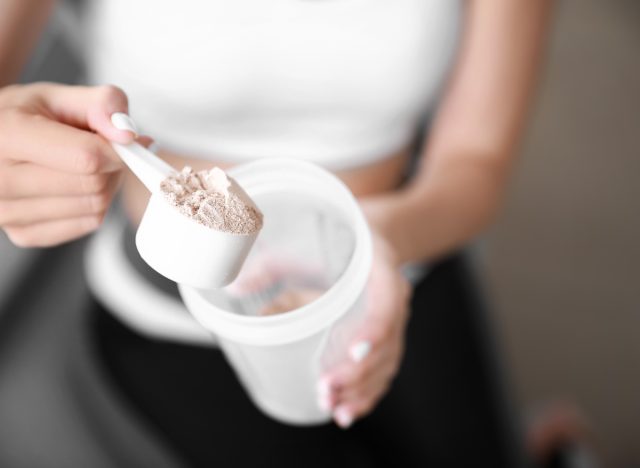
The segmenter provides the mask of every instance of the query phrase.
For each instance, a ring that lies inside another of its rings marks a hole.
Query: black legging
[[[456,255],[436,265],[424,280],[416,287],[412,301],[412,315],[408,327],[406,352],[401,369],[391,389],[374,411],[345,431],[331,424],[313,427],[292,427],[277,422],[262,414],[251,402],[219,350],[149,340],[136,334],[96,304],[90,322],[101,361],[122,392],[149,422],[156,426],[170,444],[191,466],[250,467],[387,467],[434,466],[439,467],[516,466],[513,447],[514,433],[505,414],[503,396],[485,323],[486,319],[464,257]]]

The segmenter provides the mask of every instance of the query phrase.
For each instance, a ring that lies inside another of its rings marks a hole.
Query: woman
[[[293,429],[269,422],[247,409],[248,402],[233,400],[227,408],[212,406],[206,414],[194,414],[208,394],[196,392],[185,402],[185,390],[169,389],[170,376],[200,382],[196,376],[227,372],[218,353],[181,344],[167,345],[145,338],[144,326],[131,330],[133,308],[109,306],[108,291],[95,291],[109,312],[97,305],[92,313],[97,342],[105,363],[128,396],[191,464],[204,464],[216,459],[251,462],[253,456],[269,453],[275,464],[299,463],[301,450],[318,463],[346,459],[369,466],[399,460],[421,466],[426,462],[505,461],[490,431],[485,431],[481,399],[451,397],[460,411],[438,435],[425,424],[441,402],[425,403],[421,400],[448,398],[436,389],[469,382],[430,368],[470,364],[463,350],[458,357],[432,356],[445,349],[430,343],[448,338],[433,336],[433,315],[475,314],[476,305],[465,288],[465,266],[458,255],[438,263],[463,247],[493,219],[502,197],[509,165],[520,137],[541,54],[550,2],[420,0],[260,1],[208,2],[94,1],[85,13],[87,28],[87,62],[90,82],[117,85],[79,87],[41,83],[11,87],[54,2],[10,0],[0,30],[0,108],[0,225],[16,246],[54,246],[97,230],[119,187],[124,168],[106,140],[127,143],[137,137],[132,119],[111,120],[113,113],[129,114],[128,97],[136,124],[158,142],[158,152],[174,166],[224,167],[256,157],[290,155],[318,162],[335,171],[359,199],[374,234],[374,264],[369,284],[370,305],[365,323],[352,344],[352,362],[326,373],[319,383],[320,404],[330,408],[337,426],[353,429],[341,434],[333,428]],[[138,222],[149,194],[129,173],[124,175],[122,202],[131,227]],[[241,416],[242,432],[261,448],[253,453],[226,453],[233,414]],[[411,286],[400,268],[405,264],[432,264],[432,271]],[[162,359],[163,372],[133,368],[123,356],[134,349],[150,367]],[[415,148],[423,118],[437,102],[427,139]],[[231,375],[211,380],[211,391],[233,394]],[[413,151],[421,158],[408,181],[404,181]],[[391,386],[401,367],[406,333],[410,344],[398,380]],[[171,375],[170,356],[180,356]],[[410,299],[414,310],[408,330]],[[209,448],[212,433],[219,443]],[[161,386],[164,398],[154,397]]]

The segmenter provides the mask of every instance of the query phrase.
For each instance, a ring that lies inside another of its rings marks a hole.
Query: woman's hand
[[[320,379],[319,388],[320,405],[332,411],[335,422],[343,428],[349,427],[354,421],[370,412],[384,395],[388,389],[399,368],[404,349],[404,335],[409,313],[410,285],[399,270],[393,249],[382,236],[374,233],[373,237],[374,253],[372,269],[367,288],[366,309],[362,327],[358,332],[349,350],[351,360],[337,368],[329,371]]]
[[[82,236],[94,230],[99,226],[117,188],[122,165],[106,139],[125,144],[135,139],[135,131],[125,115],[121,116],[119,129],[110,121],[113,113],[127,113],[127,96],[119,89],[112,86],[90,87],[68,86],[45,83],[17,85],[0,89],[0,226],[14,244],[23,247],[41,247],[59,244]]]

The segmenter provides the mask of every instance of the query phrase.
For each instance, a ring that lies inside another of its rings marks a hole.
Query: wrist
[[[398,215],[400,209],[398,197],[394,194],[378,197],[373,197],[361,200],[361,206],[372,233],[374,250],[385,257],[389,262],[398,267],[406,261],[403,246],[403,239],[401,233],[401,224]]]

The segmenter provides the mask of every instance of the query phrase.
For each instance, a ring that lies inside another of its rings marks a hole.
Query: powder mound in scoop
[[[263,223],[263,214],[249,203],[245,202],[239,194],[236,184],[219,168],[194,172],[191,167],[185,166],[181,172],[173,174],[162,181],[160,187],[166,199],[182,213],[188,217],[209,228],[236,234],[251,234],[261,230]]]

